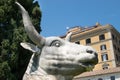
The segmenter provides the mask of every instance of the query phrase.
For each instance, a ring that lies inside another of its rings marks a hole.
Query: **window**
[[[111,76],[110,79],[111,80],[115,80],[115,76]]]
[[[112,39],[114,40],[115,37],[112,33]]]
[[[119,41],[119,46],[120,44],[120,39]]]
[[[108,60],[108,55],[106,54],[102,54],[101,57],[102,57],[102,61],[104,61]]]
[[[102,66],[103,70],[108,69],[109,65],[110,64],[104,63]]]
[[[103,34],[99,36],[99,40],[105,40],[105,35]]]
[[[78,41],[74,42],[77,44],[80,44],[80,42]]]
[[[119,57],[116,53],[116,60],[119,61]]]
[[[100,46],[101,50],[106,50],[106,45],[102,45]]]
[[[86,40],[86,44],[90,44],[91,43],[91,39],[89,38],[87,39]]]
[[[117,37],[116,36],[115,38],[116,44],[118,41]]]
[[[115,50],[117,49],[116,45],[115,44],[113,45]]]
[[[108,67],[103,67],[103,70],[108,69]]]
[[[120,63],[120,55],[117,57],[119,57],[118,60]]]
[[[118,52],[120,52],[120,48],[118,48]]]
[[[98,78],[98,80],[104,80],[102,78]]]

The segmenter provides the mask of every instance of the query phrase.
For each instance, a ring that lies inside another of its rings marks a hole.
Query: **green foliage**
[[[25,71],[30,58],[32,53],[24,49],[20,46],[20,42],[31,42],[28,37],[25,31],[24,30],[21,14],[16,4],[15,3],[16,0],[4,0],[0,0],[0,80],[21,80],[23,75]],[[39,8],[38,2],[34,2],[34,0],[17,0],[20,3],[25,7],[30,15],[30,16],[32,20],[33,24],[39,33],[41,30],[40,26],[41,16],[41,12]]]
[[[94,67],[92,66],[88,66],[86,69],[86,71],[92,71]]]
[[[9,67],[8,62],[4,61],[6,62],[0,63],[0,80],[7,80],[5,79],[13,80],[14,78],[10,71],[12,71],[10,69],[10,65]]]

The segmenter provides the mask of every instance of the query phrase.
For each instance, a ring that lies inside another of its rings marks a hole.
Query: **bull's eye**
[[[60,47],[61,46],[61,42],[57,40],[53,41],[50,45],[51,46]]]

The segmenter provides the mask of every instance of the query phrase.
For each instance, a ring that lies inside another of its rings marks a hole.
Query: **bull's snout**
[[[94,57],[90,60],[95,64],[99,63],[98,62],[98,55],[96,51],[96,49],[95,51],[92,47],[88,46],[88,49],[87,47],[86,52],[92,55],[94,55]]]
[[[92,54],[94,54],[97,58],[98,55],[96,51],[87,49],[86,52]]]
[[[98,54],[97,53],[92,47],[88,46],[86,50],[87,53],[94,54],[97,58]]]

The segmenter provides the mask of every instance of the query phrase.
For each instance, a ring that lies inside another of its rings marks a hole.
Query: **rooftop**
[[[94,24],[96,25],[83,27],[79,26],[76,26],[69,28],[65,35],[62,35],[59,37],[64,38],[65,38],[68,33],[71,32],[72,32],[72,35],[80,34],[89,33],[87,32],[92,32],[96,31],[94,32],[99,31],[111,29],[116,30],[114,31],[118,33],[119,36],[120,33],[110,24],[102,25],[98,23]]]
[[[76,78],[80,78],[92,76],[101,75],[114,73],[120,73],[120,67],[115,67],[117,68],[112,68],[104,70],[99,70],[87,72],[85,72],[75,77]]]

